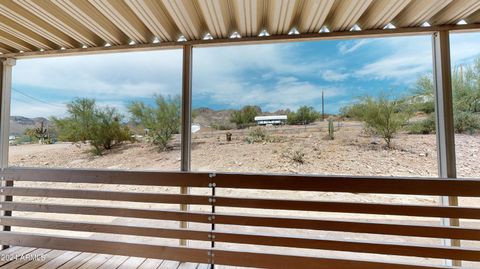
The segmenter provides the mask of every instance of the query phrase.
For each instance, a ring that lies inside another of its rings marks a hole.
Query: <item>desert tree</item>
[[[143,103],[145,102],[137,101],[133,102],[127,107],[130,113],[133,121],[140,125],[144,128],[148,130],[148,135],[152,137],[153,143],[159,146],[162,151],[168,149],[168,144],[174,134],[178,134],[180,132],[181,120],[181,100],[180,96],[169,97],[165,97],[161,95],[155,95],[155,105],[153,106]]]
[[[297,124],[306,125],[312,123],[318,119],[319,117],[320,119],[321,114],[315,110],[312,106],[301,106],[301,107],[296,110],[298,111],[293,112],[289,112],[287,115],[287,123],[293,125],[299,125]]]
[[[233,111],[230,117],[230,122],[235,123],[238,129],[239,128],[245,128],[250,126],[254,124],[255,122],[255,117],[261,114],[262,112],[261,108],[257,106],[248,105],[246,106],[245,106],[241,109],[237,111]]]
[[[472,63],[468,65],[459,66],[453,69],[452,76],[452,88],[454,115],[454,124],[455,132],[460,133],[473,133],[480,130],[480,57]],[[425,113],[431,117],[434,110],[434,87],[431,75],[427,75],[419,77],[413,91],[414,102],[412,102],[415,109]]]
[[[406,102],[401,99],[390,99],[384,94],[382,94],[377,97],[371,97],[369,96],[361,98],[359,102],[349,107],[354,111],[349,112],[348,108],[343,110],[348,114],[352,115],[355,119],[363,121],[365,125],[365,128],[368,133],[382,137],[386,143],[387,148],[391,148],[392,140],[397,133],[402,130],[407,123],[411,115],[411,111]]]
[[[122,116],[115,108],[109,107],[100,107],[96,105],[95,99],[82,98],[78,98],[67,104],[67,112],[68,116],[61,118],[53,117],[52,120],[58,135],[59,140],[74,142],[84,142],[89,141],[94,148],[93,153],[100,156],[104,150],[109,150],[114,146],[123,142],[131,140],[131,134],[129,128],[122,123]]]

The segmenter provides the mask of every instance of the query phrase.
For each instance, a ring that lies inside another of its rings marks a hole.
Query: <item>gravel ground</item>
[[[224,131],[199,133],[193,135],[192,170],[200,171],[309,174],[367,175],[380,176],[437,176],[437,160],[435,135],[417,135],[399,134],[393,141],[393,149],[387,150],[382,140],[364,134],[360,125],[346,123],[336,129],[334,140],[326,140],[326,122],[307,127],[266,127],[269,142],[247,143],[245,140],[250,130],[234,131],[231,142],[226,142]],[[173,140],[171,151],[159,152],[155,146],[140,142],[124,145],[108,152],[101,156],[93,156],[88,145],[83,144],[61,143],[50,145],[23,145],[10,147],[10,166],[40,167],[95,168],[141,170],[180,170],[180,153],[179,136]],[[475,177],[480,175],[480,135],[456,135],[458,177]]]

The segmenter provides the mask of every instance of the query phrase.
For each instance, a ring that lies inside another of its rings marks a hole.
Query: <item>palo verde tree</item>
[[[394,137],[406,124],[411,114],[410,109],[404,100],[399,100],[397,99],[391,100],[382,94],[376,98],[372,97],[365,97],[360,99],[360,102],[343,109],[343,112],[356,119],[364,122],[366,131],[373,135],[377,135],[383,138],[386,143],[387,148],[391,148],[391,142]]]
[[[480,131],[480,58],[475,60],[472,64],[464,66],[460,66],[454,69],[452,75],[452,85],[455,133],[472,133]],[[429,116],[425,123],[433,118],[434,106],[434,88],[431,76],[423,76],[418,79],[415,87],[413,91],[414,95],[413,103],[416,110],[423,112]]]
[[[120,143],[131,140],[131,134],[129,128],[121,123],[122,116],[115,108],[107,107],[97,107],[95,99],[82,98],[78,98],[67,104],[67,110],[68,116],[64,118],[59,118],[53,117],[52,120],[57,131],[59,140],[74,142],[84,142],[89,141],[94,148],[93,152],[97,155],[101,155],[103,150],[108,150]]]
[[[130,113],[133,120],[144,128],[148,130],[148,135],[152,137],[153,143],[159,146],[162,151],[168,149],[168,144],[174,134],[178,134],[180,132],[181,120],[181,100],[180,96],[170,97],[166,98],[161,95],[155,95],[155,106],[151,106],[139,101],[132,102],[128,107]]]
[[[250,126],[254,124],[255,122],[255,117],[261,114],[262,112],[261,108],[257,106],[248,105],[246,106],[245,106],[241,109],[237,111],[233,111],[230,117],[230,122],[235,123],[238,129],[239,128],[245,128]]]
[[[312,123],[319,118],[320,118],[321,114],[314,109],[313,107],[309,106],[300,106],[302,107],[298,108],[296,112],[289,112],[287,115],[287,123],[293,125],[306,125]]]

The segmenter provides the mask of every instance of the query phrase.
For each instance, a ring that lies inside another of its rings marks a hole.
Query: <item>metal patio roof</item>
[[[165,43],[178,44],[179,40],[195,41],[199,43],[220,39],[249,38],[268,35],[272,37],[291,34],[310,34],[319,32],[326,27],[331,32],[348,32],[353,28],[362,30],[383,29],[390,23],[397,28],[412,28],[419,27],[426,22],[433,26],[454,25],[463,20],[469,24],[480,23],[480,1],[476,0],[0,0],[0,51],[4,56],[24,53],[33,55],[70,49],[93,48]]]

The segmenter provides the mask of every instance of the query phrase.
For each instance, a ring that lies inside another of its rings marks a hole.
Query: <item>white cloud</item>
[[[44,58],[19,61],[14,69],[14,86],[20,89],[37,88],[48,89],[51,95],[59,95],[63,96],[96,98],[99,104],[114,106],[124,110],[124,105],[127,100],[149,97],[155,94],[173,95],[181,93],[181,51],[166,51],[127,53],[70,57]],[[298,44],[291,44],[254,46],[250,45],[233,47],[201,48],[194,50],[194,95],[208,95],[213,103],[224,105],[243,105],[255,102],[269,104],[269,107],[295,106],[300,103],[318,97],[324,87],[305,82],[298,81],[295,75],[318,76],[318,70],[335,63],[323,63],[319,60],[297,59],[295,55]],[[15,113],[22,115],[30,114],[43,115],[58,115],[62,111],[39,104],[43,108],[27,112],[22,110],[25,106],[18,105]],[[47,94],[43,99],[49,99]]]
[[[55,106],[51,105],[41,104],[32,102],[28,102],[20,100],[13,100],[11,107],[11,116],[21,116],[33,118],[36,117],[48,117],[52,115],[59,116],[65,116],[66,107],[61,105]]]
[[[252,84],[247,81],[233,80],[235,81],[224,81],[216,83],[209,88],[204,90],[205,94],[218,103],[225,104],[234,107],[240,107],[249,104],[260,104],[265,111],[273,111],[281,109],[296,109],[303,105],[310,105],[315,107],[319,107],[322,94],[322,91],[330,97],[340,96],[346,92],[342,89],[324,85],[320,85],[305,81],[302,81],[292,76],[287,77],[279,77],[272,79],[269,85]]]
[[[354,52],[360,48],[370,43],[372,41],[369,39],[359,39],[361,40],[351,41],[344,41],[340,43],[339,43],[338,47],[340,54],[345,55]]]
[[[452,67],[472,62],[476,58],[480,56],[480,46],[477,44],[480,44],[480,33],[460,33],[452,34],[450,42],[451,50],[451,55]]]
[[[386,56],[376,58],[372,61],[366,63],[360,68],[354,72],[355,77],[368,80],[371,79],[383,80],[388,79],[399,82],[408,83],[415,81],[420,74],[431,72],[432,68],[432,59],[430,37],[424,36],[417,36],[415,37],[393,38],[383,38],[371,43],[372,50],[381,49],[388,53]]]
[[[320,62],[321,58],[311,58],[299,59],[294,54],[297,44],[284,44],[280,46],[240,46],[233,49],[226,47],[213,49],[209,48],[194,51],[194,95],[207,98],[216,104],[221,104],[232,107],[239,107],[249,104],[261,104],[264,109],[269,111],[287,108],[294,109],[302,105],[310,104],[314,105],[316,100],[321,97],[322,90],[327,91],[332,95],[338,95],[343,92],[326,85],[320,85],[312,80],[301,80],[300,76],[318,77],[319,71],[330,67],[335,62]]]
[[[124,53],[101,55],[49,58],[43,58],[18,61],[13,73],[14,79],[14,86],[27,87],[40,87],[50,89],[54,93],[59,93],[85,97],[90,96],[101,98],[148,97],[155,93],[166,94],[179,94],[181,90],[181,52],[177,50],[167,51]]]
[[[359,78],[370,79],[392,79],[399,82],[406,83],[411,83],[421,74],[431,73],[433,65],[432,59],[431,42],[430,36],[415,36],[417,37],[394,38],[383,38],[375,41],[372,45],[383,48],[392,54],[373,60],[365,64],[355,72],[355,76]],[[452,67],[469,62],[480,55],[480,47],[473,44],[480,44],[480,33],[463,33],[461,34],[452,34],[451,39],[451,49]]]
[[[400,81],[409,82],[416,79],[419,74],[425,73],[432,69],[432,59],[426,55],[419,55],[419,57],[414,56],[406,57],[402,55],[392,55],[371,63],[367,64],[355,72],[356,76],[366,79],[391,79]]]
[[[326,70],[321,73],[322,78],[327,81],[342,81],[348,78],[349,76],[349,74],[345,73],[341,73],[336,71],[330,70]]]

